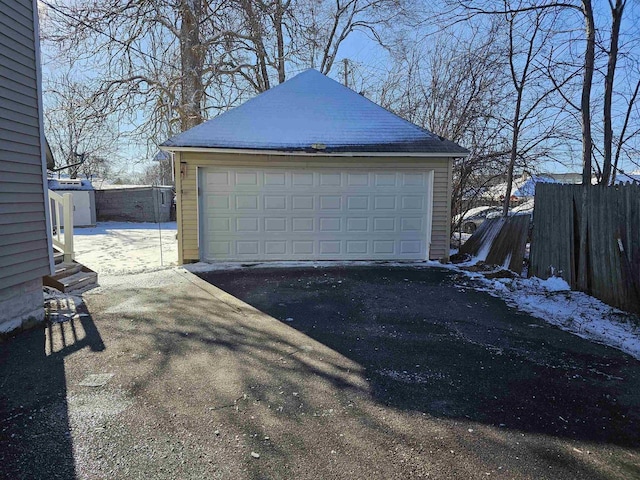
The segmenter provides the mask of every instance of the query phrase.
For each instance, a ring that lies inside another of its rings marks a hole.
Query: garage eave
[[[377,152],[367,151],[339,152],[323,151],[311,152],[303,150],[275,150],[253,149],[238,149],[228,148],[171,146],[161,145],[159,150],[170,152],[218,153],[286,156],[330,157],[406,157],[429,158],[463,158],[468,156],[470,152]]]

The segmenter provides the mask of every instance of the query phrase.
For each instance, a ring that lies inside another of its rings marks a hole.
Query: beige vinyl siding
[[[0,289],[8,288],[37,279],[50,273],[41,150],[38,82],[33,4],[32,0],[0,0],[0,64],[0,156]]]
[[[449,230],[450,218],[451,160],[446,158],[400,157],[349,157],[277,155],[260,154],[180,152],[175,155],[176,188],[178,193],[177,211],[179,262],[186,263],[200,260],[198,237],[198,205],[197,168],[219,165],[246,166],[284,166],[299,167],[338,166],[377,166],[391,168],[398,166],[427,168],[434,170],[432,238],[429,258],[437,260],[448,256],[450,240]],[[181,162],[187,165],[187,175],[181,178],[180,169]]]

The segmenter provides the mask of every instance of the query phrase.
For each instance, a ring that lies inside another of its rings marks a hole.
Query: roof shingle
[[[325,147],[321,152],[332,153],[367,152],[443,154],[447,156],[463,156],[469,152],[455,143],[444,139],[407,121],[315,70],[310,69],[236,107],[216,117],[165,141],[162,145],[168,149],[186,147],[227,149],[244,149],[274,151],[318,151],[313,146],[320,144]]]

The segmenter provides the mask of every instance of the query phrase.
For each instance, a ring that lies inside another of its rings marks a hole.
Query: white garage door
[[[283,168],[234,168],[213,167],[199,169],[200,207],[200,242],[202,259],[208,261],[237,260],[427,260],[431,225],[433,172],[429,170],[338,169],[334,168],[297,169]]]

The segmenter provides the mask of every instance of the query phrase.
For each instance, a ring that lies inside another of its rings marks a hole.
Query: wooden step
[[[64,253],[56,250],[54,250],[54,264],[56,264],[56,265],[64,262]]]
[[[54,273],[51,278],[58,280],[64,277],[70,276],[82,270],[82,265],[78,263],[74,262],[69,263],[65,262],[60,263],[56,263],[55,266]]]
[[[43,277],[43,285],[52,287],[62,292],[73,292],[81,290],[84,291],[97,285],[97,273],[85,266],[77,262],[66,262],[56,263],[53,275]]]
[[[97,273],[90,271],[80,271],[69,276],[58,279],[64,288],[63,292],[71,292],[85,289],[91,286],[95,286],[97,282]]]

